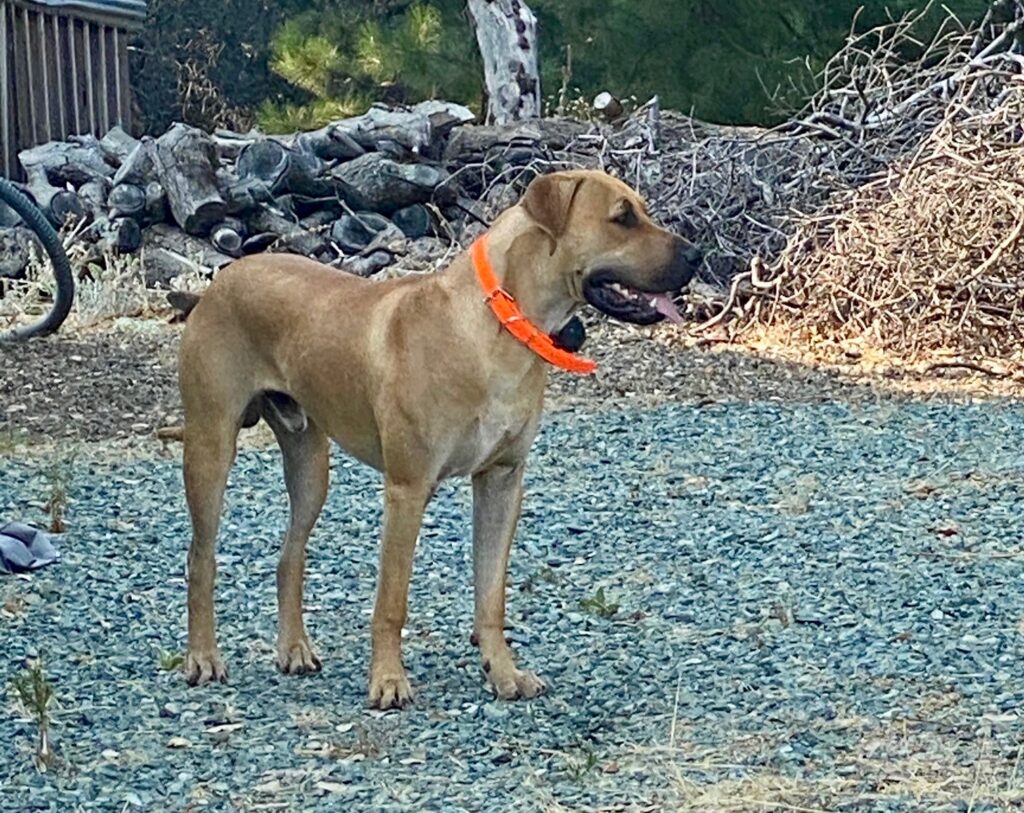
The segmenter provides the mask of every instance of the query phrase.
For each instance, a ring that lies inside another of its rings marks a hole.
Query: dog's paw
[[[276,662],[278,668],[283,674],[301,675],[321,672],[322,663],[313,650],[307,638],[303,638],[288,645],[279,645]]]
[[[543,693],[546,689],[546,685],[534,672],[512,668],[499,673],[492,669],[488,674],[488,685],[499,699],[506,700],[531,699]]]
[[[187,683],[191,686],[199,686],[211,682],[226,683],[228,678],[227,669],[218,651],[199,652],[189,651],[183,666],[183,670]]]
[[[369,692],[369,706],[384,710],[396,708],[404,708],[412,702],[413,692],[404,671],[375,674],[371,677]]]

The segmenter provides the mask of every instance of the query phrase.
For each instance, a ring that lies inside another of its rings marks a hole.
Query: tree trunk
[[[536,34],[536,17],[523,0],[467,0],[484,64],[488,101],[487,123],[502,125],[513,121],[540,117],[542,110]]]

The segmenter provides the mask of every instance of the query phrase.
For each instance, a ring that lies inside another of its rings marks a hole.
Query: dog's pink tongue
[[[670,321],[677,324],[682,324],[684,320],[677,309],[670,296],[663,293],[655,296],[652,302],[656,310],[663,315]]]

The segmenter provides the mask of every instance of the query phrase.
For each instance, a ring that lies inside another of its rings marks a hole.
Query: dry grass
[[[845,189],[832,190],[825,205],[815,211],[805,206],[781,225],[788,235],[780,252],[758,251],[748,271],[735,277],[725,305],[704,327],[716,327],[735,316],[728,335],[745,337],[781,328],[793,344],[819,349],[824,345],[856,359],[881,354],[904,365],[924,362],[936,368],[969,367],[995,377],[1022,372],[1024,261],[1024,193],[1021,119],[1024,111],[1024,62],[1017,34],[1024,26],[1024,3],[1015,0],[990,13],[976,30],[965,30],[952,17],[917,61],[907,63],[900,54],[917,44],[907,20],[851,38],[822,74],[822,88],[804,114],[786,126],[795,131],[814,129],[831,139],[836,158],[863,170]]]
[[[928,712],[926,700],[919,711],[929,718],[881,723],[857,717],[838,719],[822,727],[830,731],[855,730],[860,737],[838,765],[825,770],[809,764],[787,776],[771,767],[779,743],[770,737],[746,737],[712,750],[683,742],[675,747],[641,753],[648,767],[652,758],[671,779],[674,799],[663,809],[677,811],[822,811],[879,809],[897,802],[902,809],[932,811],[972,808],[985,804],[1001,810],[1019,809],[1024,803],[1024,777],[1020,770],[1020,754],[999,754],[986,736],[961,740],[964,727],[982,726],[982,721],[949,723],[950,734],[935,734],[936,723],[944,719],[943,703],[956,703],[947,699]]]
[[[659,110],[655,103],[639,108],[621,128],[595,128],[521,170],[527,173],[580,165],[606,168],[640,189],[658,220],[697,240],[705,248],[705,273],[685,301],[691,317],[701,322],[694,335],[741,342],[785,335],[792,344],[817,355],[830,343],[840,354],[859,359],[878,353],[901,368],[926,363],[945,370],[972,364],[991,376],[1024,373],[1024,251],[1024,150],[1024,41],[1024,0],[1003,0],[972,28],[950,14],[932,37],[923,40],[925,11],[849,36],[844,46],[813,80],[819,89],[805,109],[774,130],[712,126]]]
[[[167,316],[170,312],[166,299],[166,292],[147,287],[144,274],[144,255],[106,254],[98,259],[88,257],[89,248],[80,238],[80,230],[71,226],[63,232],[64,245],[75,274],[76,284],[74,306],[61,332],[83,331],[107,328],[118,319],[150,319]],[[39,320],[49,309],[55,294],[55,286],[48,258],[34,250],[25,279],[4,283],[3,295],[0,299],[0,331]],[[173,285],[176,290],[200,291],[209,281],[197,272],[182,275],[175,279]]]
[[[771,297],[755,301],[749,317],[768,326],[783,324],[809,344],[828,341],[844,346],[847,352],[887,351],[913,360],[937,353],[976,359],[996,358],[1020,364],[1024,335],[1021,289],[1024,282],[1024,255],[1019,248],[1024,221],[1024,151],[1001,138],[998,130],[1024,115],[1024,86],[1014,87],[994,117],[999,124],[975,129],[949,121],[928,138],[913,159],[891,170],[887,177],[845,195],[821,239],[819,222],[810,221],[802,227],[783,256]]]

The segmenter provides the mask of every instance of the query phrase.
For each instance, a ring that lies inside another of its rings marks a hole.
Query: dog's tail
[[[200,294],[183,291],[170,291],[167,295],[167,301],[180,315],[182,319],[186,319],[200,301]]]
[[[184,438],[184,427],[180,425],[162,427],[156,430],[156,437],[165,443],[170,441],[177,442],[183,442]]]

